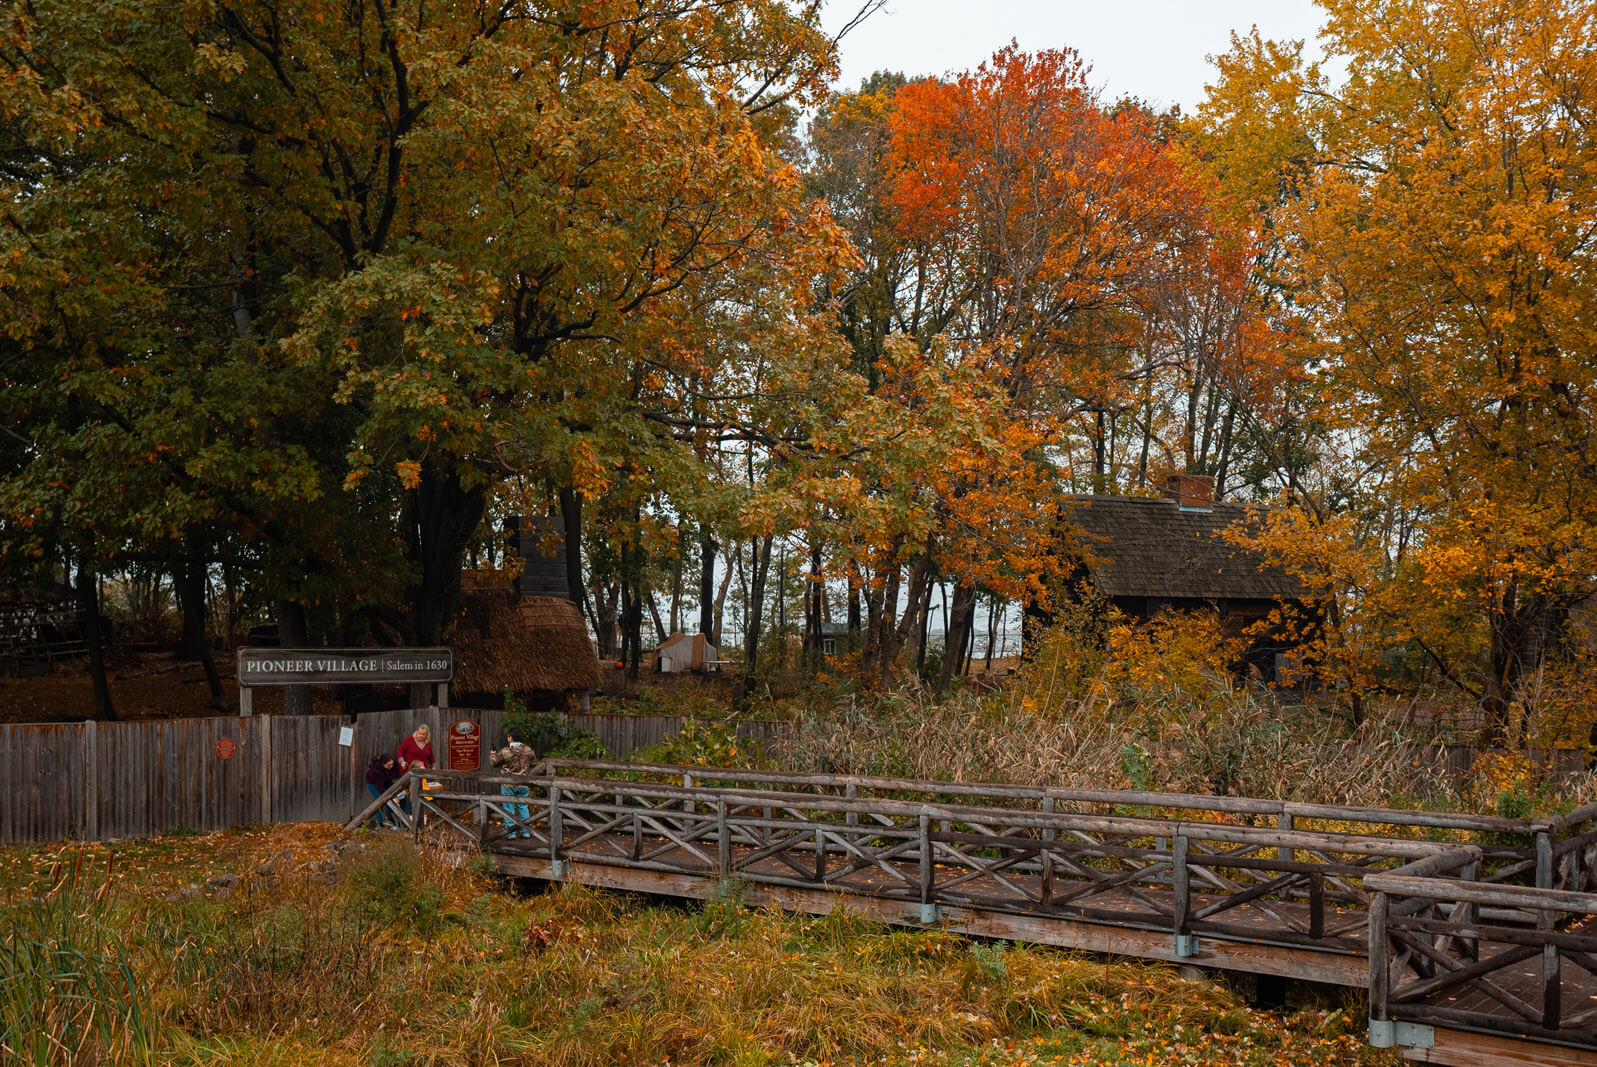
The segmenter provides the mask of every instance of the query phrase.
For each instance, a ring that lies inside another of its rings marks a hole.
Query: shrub
[[[675,736],[639,750],[629,757],[635,762],[724,767],[757,765],[763,760],[763,749],[757,740],[739,738],[735,724],[711,722],[691,718],[683,721],[680,731]]]
[[[524,702],[508,689],[504,695],[504,714],[500,723],[504,729],[511,730],[543,758],[610,759],[614,756],[594,734],[576,727],[565,717],[547,713],[530,713]]]

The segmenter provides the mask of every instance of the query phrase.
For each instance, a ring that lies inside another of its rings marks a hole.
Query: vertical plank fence
[[[0,845],[132,838],[181,829],[212,831],[236,826],[305,821],[345,821],[369,801],[363,774],[374,755],[394,752],[402,738],[420,724],[429,725],[438,762],[447,762],[448,726],[465,718],[481,727],[483,757],[501,741],[499,710],[431,707],[363,714],[353,726],[353,744],[340,745],[340,732],[351,725],[340,717],[251,716],[133,722],[0,725]],[[682,729],[683,720],[672,716],[572,715],[573,726],[595,734],[618,758],[672,737]],[[788,727],[784,723],[750,722],[739,726],[740,735],[767,741]],[[233,746],[232,758],[222,759],[217,746],[225,740]]]

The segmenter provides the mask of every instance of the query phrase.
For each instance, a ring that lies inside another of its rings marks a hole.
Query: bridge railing
[[[1597,804],[1588,805],[1561,816],[1527,819],[1453,812],[1335,805],[1269,799],[1109,789],[1086,789],[976,782],[943,782],[875,776],[814,774],[761,769],[559,759],[548,759],[539,767],[545,775],[673,779],[685,785],[741,786],[852,797],[874,796],[935,801],[965,798],[976,804],[1102,814],[1147,813],[1191,820],[1270,825],[1282,831],[1298,828],[1398,838],[1411,837],[1474,845],[1482,850],[1481,880],[1577,890],[1597,885]],[[1553,868],[1537,854],[1552,849]]]
[[[424,821],[457,843],[547,858],[557,878],[571,862],[805,889],[825,889],[918,903],[925,922],[950,907],[1053,917],[1170,933],[1175,957],[1194,955],[1199,937],[1305,947],[1352,955],[1365,949],[1369,896],[1363,881],[1374,872],[1455,850],[1451,843],[1130,814],[1107,815],[1055,809],[1048,795],[1034,808],[728,786],[685,785],[583,776],[499,776],[428,771],[408,786],[418,834]],[[502,785],[527,786],[527,798],[501,796]]]
[[[1597,938],[1589,930],[1597,911],[1597,895],[1558,889],[1485,884],[1468,879],[1476,857],[1467,854],[1454,870],[1463,877],[1441,877],[1449,871],[1419,863],[1365,878],[1365,888],[1373,893],[1369,923],[1369,997],[1372,1043],[1381,1046],[1423,1043],[1424,1029],[1434,1024],[1590,1048],[1597,1045],[1597,1008],[1589,997],[1590,977],[1597,974]],[[1587,973],[1580,981],[1566,981],[1566,963]]]

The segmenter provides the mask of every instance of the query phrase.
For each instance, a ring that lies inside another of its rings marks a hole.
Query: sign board
[[[435,683],[451,681],[454,670],[453,649],[440,647],[409,649],[291,649],[245,648],[238,650],[238,681],[241,687],[317,684],[403,683]]]
[[[468,719],[460,719],[451,724],[448,731],[448,769],[456,771],[474,771],[480,769],[481,759],[481,732],[477,723]]]
[[[236,744],[232,738],[224,736],[218,740],[215,746],[215,752],[218,758],[225,761],[230,759],[236,754],[237,748]]]

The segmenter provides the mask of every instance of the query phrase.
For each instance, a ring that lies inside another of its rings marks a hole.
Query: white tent
[[[714,665],[718,659],[717,650],[702,633],[689,635],[677,631],[658,645],[656,652],[656,669],[662,673],[674,673],[705,669],[707,664]]]

